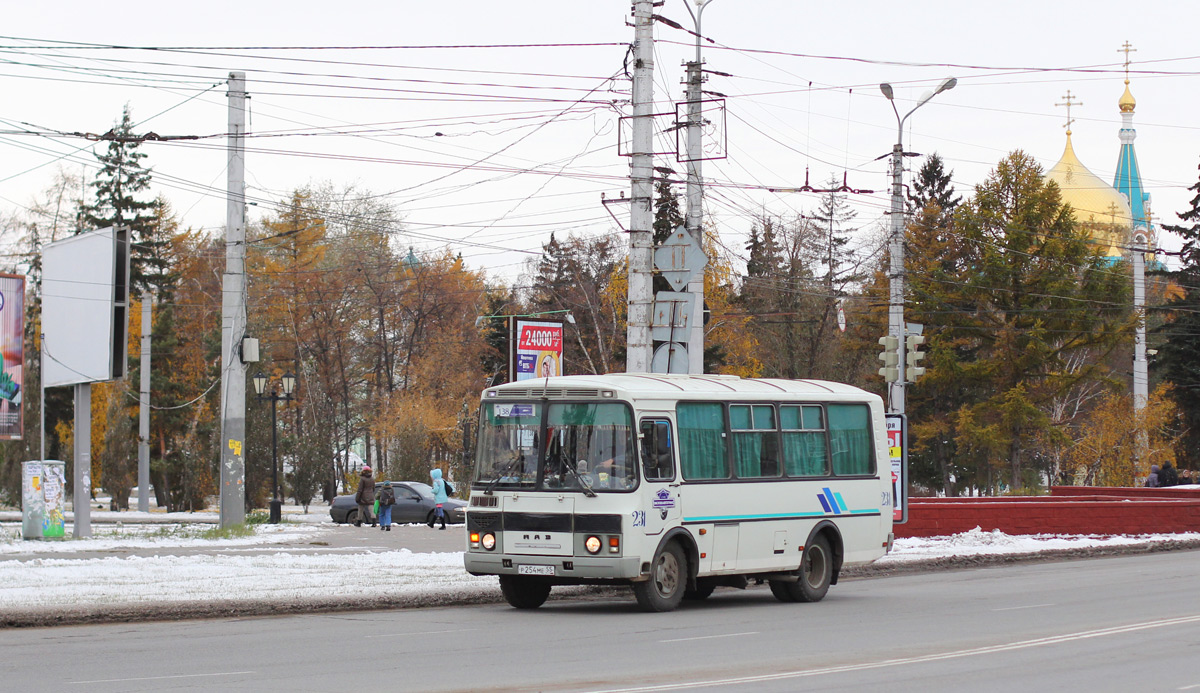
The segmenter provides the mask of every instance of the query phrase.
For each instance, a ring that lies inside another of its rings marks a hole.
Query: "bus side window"
[[[643,473],[646,480],[651,481],[669,481],[674,479],[673,453],[670,432],[670,425],[668,421],[658,420],[642,420],[641,425],[641,454],[643,465]]]

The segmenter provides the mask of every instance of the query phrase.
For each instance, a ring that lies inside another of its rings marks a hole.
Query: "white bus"
[[[768,582],[775,597],[786,602],[821,600],[844,566],[873,562],[890,550],[892,539],[892,488],[883,405],[879,396],[845,384],[711,375],[611,374],[530,379],[486,389],[482,395],[478,443],[467,516],[468,542],[464,566],[472,575],[498,575],[502,592],[512,606],[529,610],[543,605],[553,585],[630,584],[641,607],[648,611],[671,611],[684,599],[704,599],[718,586],[744,587],[751,581]]]

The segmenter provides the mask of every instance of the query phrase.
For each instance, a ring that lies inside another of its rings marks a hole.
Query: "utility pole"
[[[90,382],[74,384],[74,468],[73,479],[74,485],[73,504],[74,518],[72,534],[74,538],[83,538],[92,536],[91,525],[91,458],[90,454],[91,440],[91,410]]]
[[[700,249],[704,249],[704,236],[702,222],[702,88],[701,27],[702,13],[711,0],[695,0],[697,7],[695,13],[686,5],[694,20],[696,44],[694,61],[687,63],[686,101],[688,105],[687,114],[687,174],[686,197],[687,203],[686,228]],[[687,336],[688,374],[702,374],[704,361],[704,273],[700,272],[688,285],[687,291],[695,296],[694,311]]]
[[[150,484],[149,463],[150,389],[151,333],[152,307],[152,294],[148,291],[142,291],[142,297],[139,414],[138,474],[138,512],[149,512],[149,488]]]
[[[905,230],[903,191],[903,159],[905,155],[902,143],[904,121],[918,109],[938,94],[953,88],[958,83],[955,77],[944,79],[935,89],[924,94],[912,109],[901,117],[895,104],[893,89],[889,83],[880,83],[880,90],[891,104],[897,120],[897,138],[892,153],[892,189],[889,248],[889,324],[887,341],[896,344],[896,380],[888,382],[888,413],[905,414],[906,358],[906,332],[904,318],[905,250],[904,246]]]
[[[1135,352],[1133,366],[1133,401],[1135,412],[1139,414],[1145,409],[1148,399],[1148,381],[1145,312],[1145,261],[1144,254],[1147,250],[1147,235],[1145,229],[1140,228],[1134,231],[1132,261],[1133,270],[1134,312],[1138,321],[1135,336]]]
[[[631,192],[627,343],[627,373],[650,373],[652,349],[650,326],[653,305],[652,284],[653,250],[652,226],[653,222],[653,67],[653,0],[635,0],[633,11],[635,22],[634,64],[632,98],[633,109],[631,163]]]
[[[222,364],[220,464],[220,526],[224,528],[243,523],[245,516],[245,367],[241,358],[241,346],[247,324],[245,298],[245,243],[244,150],[246,90],[244,72],[230,72],[228,84],[228,132],[226,264],[222,285]]]

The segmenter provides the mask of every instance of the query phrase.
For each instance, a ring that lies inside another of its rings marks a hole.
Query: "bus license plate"
[[[518,574],[529,575],[538,575],[555,576],[555,567],[547,565],[519,565],[517,569]]]

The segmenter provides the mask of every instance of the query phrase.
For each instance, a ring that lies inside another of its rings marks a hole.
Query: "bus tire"
[[[781,602],[817,602],[824,598],[828,591],[832,577],[833,557],[828,540],[824,535],[819,535],[810,542],[803,555],[799,578],[796,582],[770,581],[769,585],[774,596]]]
[[[541,606],[547,599],[551,590],[551,585],[546,582],[529,577],[508,575],[500,575],[499,580],[502,593],[507,602],[514,608],[523,609],[535,609]]]
[[[672,541],[663,546],[652,562],[649,580],[633,583],[633,588],[638,604],[644,612],[664,612],[674,610],[683,598],[688,577],[688,565],[684,552],[676,542]]]
[[[709,578],[698,578],[696,581],[696,589],[685,589],[683,599],[687,600],[696,601],[707,599],[715,591],[716,584],[714,580]]]

